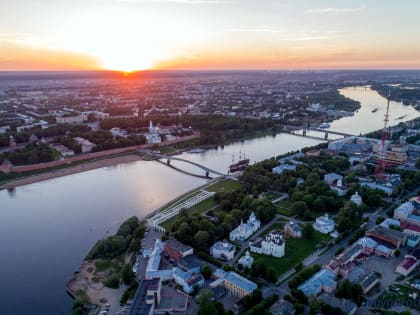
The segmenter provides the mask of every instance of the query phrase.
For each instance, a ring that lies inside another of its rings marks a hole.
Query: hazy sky
[[[118,70],[155,69],[325,69],[348,68],[420,68],[420,0],[367,0],[363,1],[283,0],[0,0],[0,70],[35,70],[114,69]]]

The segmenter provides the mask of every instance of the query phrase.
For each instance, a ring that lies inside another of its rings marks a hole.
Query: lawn
[[[241,184],[237,181],[231,180],[221,180],[223,181],[219,181],[205,188],[207,191],[212,192],[231,192],[241,188]]]
[[[254,257],[254,262],[262,262],[268,268],[272,268],[275,272],[277,277],[284,273],[296,265],[301,262],[312,253],[315,251],[316,247],[319,243],[323,241],[325,242],[330,240],[330,237],[321,233],[314,231],[313,237],[310,239],[294,239],[290,238],[286,239],[285,250],[285,256],[280,258],[275,257],[271,256],[261,255],[252,253],[251,255]]]
[[[159,147],[158,150],[163,154],[169,154],[177,150],[170,146],[167,147]]]
[[[274,205],[279,206],[285,208],[290,208],[291,204],[282,200],[283,201],[278,201],[275,203],[274,204]]]
[[[263,196],[269,200],[272,201],[279,198],[283,196],[282,194],[275,192],[270,192],[272,191],[265,193]]]
[[[289,216],[291,216],[292,215],[290,209],[281,207],[280,206],[276,206],[277,212],[282,215]]]
[[[286,202],[282,201],[279,201],[274,204],[276,207],[278,213],[287,216],[291,216],[292,214],[290,208],[290,204]]]
[[[194,213],[199,215],[216,206],[218,205],[214,199],[215,198],[210,197],[206,199],[197,204],[191,208],[189,208],[189,213]],[[172,225],[177,219],[178,215],[160,224],[163,227],[168,231],[171,231],[172,227]]]
[[[409,297],[409,293],[413,292],[414,291],[410,288],[404,285],[398,284],[394,284],[390,286],[388,290],[381,294],[381,296],[377,300],[388,301],[391,305],[391,301],[395,303],[400,303],[404,305],[407,303],[407,305],[411,305],[409,303],[414,301]],[[413,302],[412,307],[418,310],[420,310],[420,309],[419,305],[415,305]],[[384,305],[388,305],[385,302]]]

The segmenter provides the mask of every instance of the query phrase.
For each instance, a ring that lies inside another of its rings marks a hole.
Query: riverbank
[[[60,177],[74,174],[91,170],[114,165],[119,164],[133,162],[141,160],[140,155],[130,154],[116,157],[106,158],[100,160],[88,161],[78,165],[68,167],[55,170],[48,170],[45,172],[27,177],[22,178],[14,179],[4,184],[0,185],[0,189],[12,189],[16,187],[35,183]]]

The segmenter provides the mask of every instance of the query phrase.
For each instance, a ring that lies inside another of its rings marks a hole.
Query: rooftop
[[[226,274],[225,279],[226,280],[232,283],[248,292],[251,292],[257,288],[257,284],[238,274],[234,272],[231,271]]]
[[[412,266],[416,264],[416,260],[410,257],[406,257],[405,259],[400,262],[398,266],[403,268],[407,270],[411,268]]]
[[[335,276],[333,272],[329,270],[323,269],[319,271],[310,278],[308,279],[298,287],[298,289],[303,291],[305,295],[309,296],[317,294],[321,286],[325,285],[329,287],[334,287],[336,284],[335,279],[334,281]]]
[[[235,245],[234,245],[230,243],[225,240],[224,241],[220,241],[215,243],[212,247],[214,249],[219,250],[223,250],[228,252],[235,251]]]
[[[372,283],[378,279],[378,276],[373,272],[371,272],[368,274],[359,281],[360,285],[364,288],[368,288]]]
[[[165,246],[169,247],[177,251],[181,252],[185,252],[191,250],[191,246],[186,245],[182,243],[175,239],[171,238],[165,242]]]

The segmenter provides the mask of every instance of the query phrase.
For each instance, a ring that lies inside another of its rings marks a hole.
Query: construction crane
[[[380,179],[384,179],[385,177],[385,172],[387,164],[386,161],[385,157],[386,151],[386,146],[385,142],[387,138],[388,132],[389,112],[390,100],[391,98],[390,91],[387,97],[387,106],[384,118],[384,126],[382,132],[381,140],[381,144],[379,154],[377,160],[377,164],[375,172],[375,176]]]

